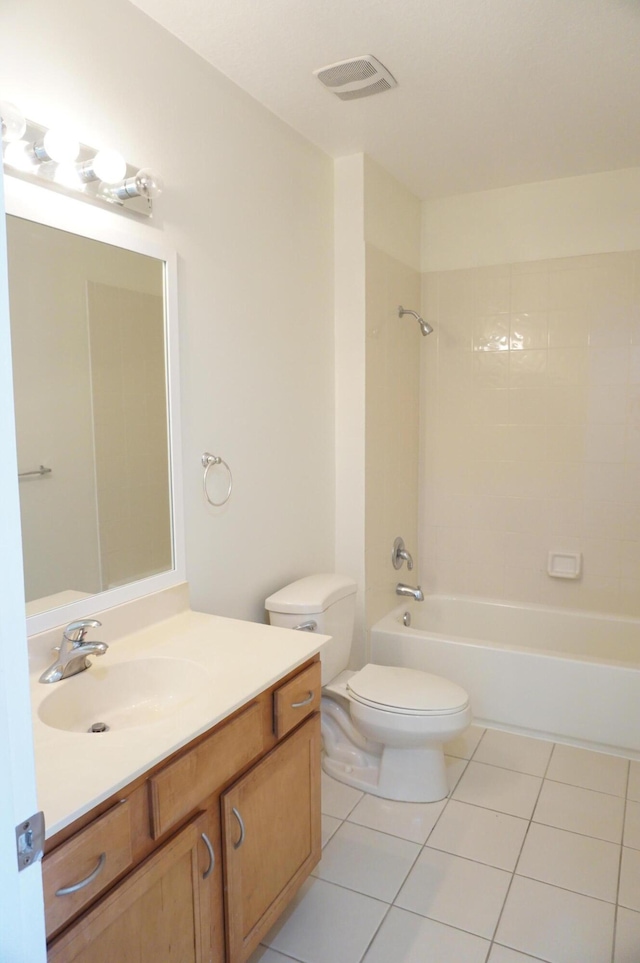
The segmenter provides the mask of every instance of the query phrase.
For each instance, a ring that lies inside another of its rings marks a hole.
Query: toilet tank
[[[293,629],[302,623],[312,620],[317,622],[317,633],[333,636],[320,652],[322,667],[322,685],[327,684],[348,666],[354,627],[356,584],[351,578],[334,574],[319,574],[306,577],[289,584],[266,599],[265,607],[269,614],[270,624]]]

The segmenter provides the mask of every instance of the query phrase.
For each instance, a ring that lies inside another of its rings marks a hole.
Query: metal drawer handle
[[[231,811],[235,816],[239,824],[240,828],[240,836],[237,842],[233,844],[235,850],[239,849],[243,843],[245,838],[245,828],[244,823],[240,814],[238,810],[234,806]]]
[[[292,703],[290,708],[296,708],[303,707],[310,704],[314,698],[314,691],[309,689],[309,694],[307,698],[299,702]]]
[[[208,851],[210,860],[209,866],[202,876],[202,880],[207,880],[212,874],[215,864],[215,856],[213,847],[207,835],[203,831],[201,837]]]
[[[82,889],[94,881],[98,876],[106,864],[106,853],[103,852],[100,856],[96,867],[86,878],[72,885],[57,890],[55,894],[58,897],[70,895]]]

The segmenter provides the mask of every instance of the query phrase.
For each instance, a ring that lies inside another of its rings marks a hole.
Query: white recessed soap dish
[[[582,567],[582,558],[581,553],[562,553],[550,551],[548,555],[548,559],[547,572],[549,576],[557,578],[576,579],[580,578]]]

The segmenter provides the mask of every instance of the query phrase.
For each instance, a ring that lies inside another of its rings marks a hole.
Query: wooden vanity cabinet
[[[244,963],[320,858],[320,664],[316,659],[297,669],[206,734],[198,738],[48,842],[43,867],[49,963]],[[105,865],[85,887],[61,897],[55,894],[90,876],[100,861]],[[241,823],[245,829],[239,846]]]
[[[320,716],[316,712],[311,717],[222,795],[227,950],[230,963],[245,961],[271,927],[320,858],[321,846],[320,810]]]

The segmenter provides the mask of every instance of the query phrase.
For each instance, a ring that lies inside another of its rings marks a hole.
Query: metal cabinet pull
[[[309,694],[307,698],[299,702],[292,703],[290,708],[297,708],[305,706],[309,704],[313,701],[314,695],[314,691],[309,689]]]
[[[209,866],[202,876],[202,880],[207,880],[212,874],[215,864],[215,856],[213,847],[207,835],[203,831],[201,837],[208,851],[210,860]]]
[[[237,842],[233,844],[235,850],[239,849],[243,843],[245,838],[245,828],[244,823],[240,814],[238,810],[234,806],[231,811],[235,816],[239,824],[240,828],[240,836]]]
[[[100,856],[96,867],[86,878],[72,885],[57,890],[55,894],[57,897],[70,895],[85,887],[94,881],[103,869],[106,863],[106,853],[103,852]]]

